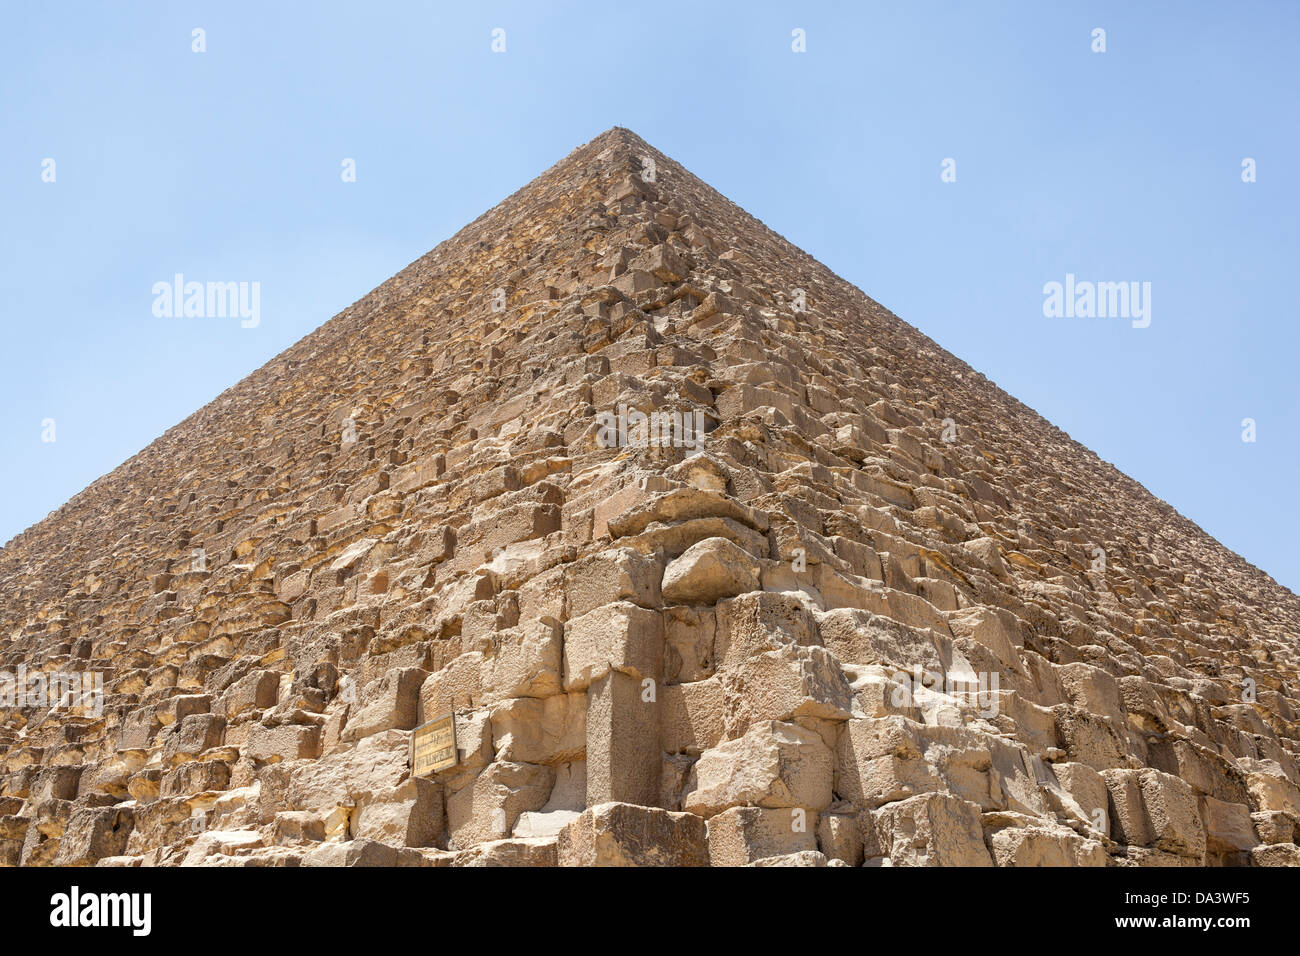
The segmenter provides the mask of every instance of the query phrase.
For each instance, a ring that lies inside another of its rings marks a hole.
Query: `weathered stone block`
[[[979,809],[976,805],[945,794],[931,793],[888,804],[874,813],[874,823],[881,847],[894,866],[963,866],[984,867],[994,865],[983,840]]]
[[[1064,827],[1010,827],[996,831],[989,840],[996,866],[1035,867],[1104,867],[1109,865],[1109,858],[1101,842],[1086,839]]]
[[[586,736],[587,800],[590,805],[608,802],[623,802],[654,805],[659,797],[662,749],[660,733],[659,705],[651,687],[621,671],[610,671],[588,688]]]
[[[99,808],[83,807],[72,812],[60,839],[58,849],[52,861],[54,866],[92,866],[101,858],[123,854],[134,825],[134,812],[129,808],[103,807]]]
[[[708,821],[709,863],[714,866],[744,866],[760,860],[784,856],[790,854],[818,850],[815,834],[817,813],[799,808],[772,808],[737,806],[711,817]]]
[[[663,619],[659,613],[624,601],[598,608],[566,623],[564,633],[564,690],[569,691],[581,690],[602,679],[612,670],[639,681],[650,679],[657,683],[660,679],[663,654]]]
[[[491,714],[492,740],[498,759],[513,762],[545,764],[565,763],[585,758],[586,738],[587,694],[582,692],[559,694],[544,698],[522,698],[505,701],[493,707]]]
[[[225,727],[225,719],[217,715],[203,713],[188,716],[165,731],[162,754],[164,763],[171,764],[198,756],[208,749],[222,745]]]
[[[734,667],[753,656],[791,644],[814,645],[821,643],[816,619],[801,600],[793,594],[766,592],[753,592],[720,602],[717,607],[717,620],[715,661],[720,668]]]
[[[269,670],[256,670],[239,679],[228,688],[222,698],[221,708],[227,719],[232,721],[251,711],[273,707],[277,704],[280,679],[280,673]]]
[[[1225,803],[1212,797],[1201,797],[1201,814],[1205,827],[1207,852],[1225,864],[1244,865],[1249,861],[1241,858],[1261,842],[1258,836],[1247,805]]]
[[[829,859],[839,860],[850,866],[861,866],[864,859],[864,842],[862,832],[861,812],[823,812],[818,817],[816,833],[819,850]]]
[[[728,731],[731,736],[742,732],[752,723],[768,720],[790,720],[803,717],[840,721],[850,718],[853,701],[851,688],[835,657],[826,648],[786,645],[779,649],[751,656],[721,677],[729,699],[735,702],[728,716]]]
[[[421,778],[409,778],[401,783],[395,790],[374,794],[359,801],[351,831],[356,838],[370,839],[397,847],[425,847],[434,845],[443,836],[443,799],[441,790],[432,780]]]
[[[749,804],[764,807],[800,807],[810,810],[822,810],[832,802],[833,761],[831,753],[819,735],[796,724],[767,721],[755,726],[744,737],[721,744],[703,754],[693,767],[683,800],[683,809],[709,817],[731,807]]]
[[[709,860],[705,821],[696,815],[616,802],[605,802],[588,809],[559,833],[557,858],[560,865],[634,867],[657,866],[706,866]]]
[[[1119,686],[1114,677],[1100,668],[1080,662],[1058,667],[1058,677],[1071,703],[1095,715],[1110,718],[1122,724],[1125,720],[1126,714]]]
[[[943,664],[933,633],[862,609],[842,608],[817,616],[822,643],[841,661],[847,664],[882,664],[889,670],[912,674],[926,673],[940,675],[944,673]]]
[[[662,746],[664,751],[671,754],[684,753],[696,755],[719,744],[724,739],[727,695],[720,680],[716,677],[706,680],[665,686],[660,689],[660,701],[662,708]]]
[[[243,754],[254,760],[270,762],[320,757],[321,730],[320,726],[288,724],[276,727],[254,726]]]
[[[943,782],[934,768],[923,759],[923,752],[916,735],[917,724],[900,717],[852,719],[844,725],[837,744],[835,782],[835,793],[861,807],[873,807],[943,788]]]
[[[545,697],[560,693],[562,689],[561,672],[564,646],[561,626],[555,622],[531,621],[499,632],[494,636],[492,652],[483,656],[481,665],[482,703],[487,704],[518,697]]]
[[[669,684],[699,681],[709,678],[715,673],[714,649],[716,624],[715,611],[711,608],[696,608],[677,606],[664,609],[665,631],[665,650],[663,670],[664,681]]]
[[[341,740],[348,742],[390,729],[409,730],[416,726],[419,714],[420,691],[429,673],[421,668],[397,668],[390,671],[374,686],[368,689],[363,698],[364,703],[355,716],[350,716],[341,734]]]
[[[759,570],[756,558],[725,537],[711,537],[694,544],[666,566],[662,583],[663,600],[675,604],[698,605],[712,605],[720,599],[757,590],[759,586]]]
[[[508,838],[521,812],[539,810],[546,804],[555,780],[555,769],[541,765],[495,761],[478,774],[470,784],[447,796],[446,801],[447,825],[453,849],[464,849],[478,843]]]
[[[662,603],[660,584],[663,568],[656,558],[627,548],[620,548],[600,552],[566,565],[564,569],[564,590],[567,596],[567,611],[570,617],[576,618],[605,605],[620,602],[628,602],[646,608],[655,609]]]

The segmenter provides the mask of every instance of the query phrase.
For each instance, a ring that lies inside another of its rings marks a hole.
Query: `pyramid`
[[[1299,600],[1155,497],[624,128],[603,133],[161,437],[0,551],[0,775],[0,861],[12,865],[1300,865]]]

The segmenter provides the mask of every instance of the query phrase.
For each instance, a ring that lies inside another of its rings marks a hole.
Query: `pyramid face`
[[[1120,473],[625,129],[613,129],[585,146],[182,423],[0,551],[0,827],[0,862],[19,865],[253,863],[458,865],[826,863],[913,865],[1300,864],[1296,598]]]

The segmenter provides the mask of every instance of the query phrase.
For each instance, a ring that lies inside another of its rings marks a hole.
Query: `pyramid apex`
[[[635,145],[650,148],[650,144],[634,131],[625,127],[615,125],[609,128],[600,134],[591,141],[591,145],[602,144],[612,142],[620,142],[624,144]]]

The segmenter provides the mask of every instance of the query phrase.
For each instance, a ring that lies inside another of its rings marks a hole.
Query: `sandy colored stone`
[[[699,816],[687,813],[675,813],[659,809],[620,803],[602,803],[584,812],[559,833],[558,858],[561,865],[582,866],[704,866],[709,862],[705,823]]]
[[[745,805],[821,810],[830,804],[832,797],[832,755],[819,735],[795,724],[766,720],[752,729],[743,737],[721,744],[703,754],[694,766],[683,802],[684,809],[709,817],[730,807]]]
[[[586,144],[0,548],[0,676],[25,671],[56,686],[71,672],[102,675],[104,708],[0,705],[0,864],[151,866],[935,865],[1084,866],[1295,865],[1300,813],[1300,600],[1139,486],[627,130],[614,128]],[[455,764],[424,778],[410,775],[413,729],[449,715],[455,730]],[[655,442],[627,444],[618,415],[660,425]],[[673,419],[701,430],[675,442]]]
[[[717,600],[757,589],[759,580],[754,557],[726,538],[716,537],[706,539],[693,545],[666,567],[662,583],[662,591],[665,601],[676,604],[714,604]]]

